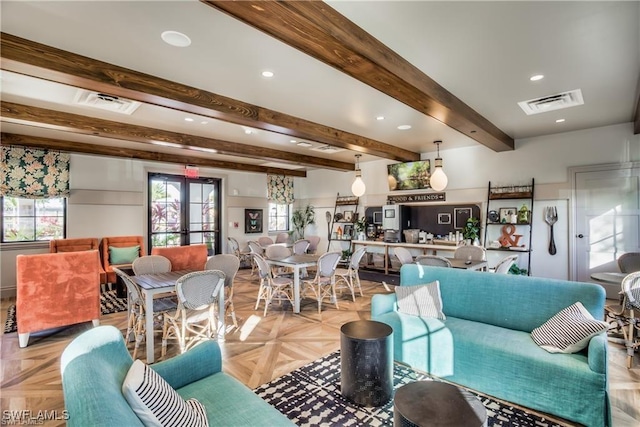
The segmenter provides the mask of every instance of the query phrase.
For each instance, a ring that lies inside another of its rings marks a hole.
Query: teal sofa
[[[65,407],[68,412],[68,426],[106,426],[143,426],[123,396],[121,386],[133,361],[125,345],[121,332],[113,326],[100,326],[81,334],[68,345],[61,357],[61,370]],[[210,426],[292,426],[292,422],[237,380],[221,371],[221,352],[216,341],[207,341],[181,355],[152,365],[153,369],[161,375],[184,398],[197,398],[206,408]]]
[[[530,335],[531,331],[545,322],[559,311],[579,300],[596,319],[603,319],[605,292],[599,285],[533,277],[470,271],[461,269],[408,265],[401,266],[400,286],[418,285],[438,280],[446,319],[425,318],[398,312],[395,294],[379,294],[372,297],[371,319],[389,324],[394,330],[394,359],[444,379],[507,401],[592,427],[611,425],[610,406],[608,393],[606,333],[602,333],[592,338],[586,350],[573,354],[549,353],[535,344]]]

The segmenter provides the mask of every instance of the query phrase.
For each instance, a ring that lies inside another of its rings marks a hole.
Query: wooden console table
[[[361,245],[369,247],[374,247],[381,248],[384,258],[384,273],[388,275],[389,269],[389,250],[398,247],[403,247],[409,249],[417,249],[422,251],[421,255],[437,255],[437,251],[448,251],[453,253],[459,247],[455,245],[421,244],[419,243],[391,243],[380,241],[358,240],[354,240],[351,242],[352,246],[352,252],[355,252],[357,246]]]

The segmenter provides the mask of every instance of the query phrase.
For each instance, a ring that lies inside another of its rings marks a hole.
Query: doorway
[[[590,277],[595,272],[618,271],[617,258],[624,253],[640,251],[640,163],[629,163],[572,168],[571,172],[574,195],[574,211],[573,230],[570,234],[574,245],[572,276],[573,280],[588,282],[593,281]]]
[[[220,235],[221,223],[220,213],[221,209],[220,180],[211,178],[187,178],[182,176],[154,173],[150,173],[148,177],[149,213],[148,211],[149,248],[157,247],[180,246],[206,243],[209,255],[220,253],[221,249]]]

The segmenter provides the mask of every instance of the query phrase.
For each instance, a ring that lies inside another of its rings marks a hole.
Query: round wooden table
[[[487,414],[486,410],[478,398],[469,392],[453,385],[437,381],[418,381],[402,386],[396,391],[394,399],[394,427],[402,427],[427,426],[432,427],[487,426]]]

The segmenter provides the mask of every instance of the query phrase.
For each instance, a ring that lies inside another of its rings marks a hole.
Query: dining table
[[[312,266],[316,266],[320,255],[312,254],[301,254],[299,255],[293,255],[280,259],[266,259],[267,263],[272,266],[290,267],[293,271],[294,277],[293,295],[294,297],[293,306],[294,313],[300,313],[300,274],[302,270]]]
[[[153,301],[158,295],[175,292],[175,286],[178,279],[186,274],[193,272],[193,270],[177,270],[172,272],[138,275],[130,278],[139,286],[145,301],[145,313],[149,314],[153,312]],[[154,322],[153,315],[145,315],[145,321],[146,343],[146,360],[149,364],[154,362]],[[217,337],[218,341],[224,341],[225,327],[224,286],[221,285],[218,296],[218,326]]]
[[[488,266],[487,261],[481,260],[468,260],[461,258],[446,258],[451,262],[451,267],[456,268],[463,269],[480,271],[481,270],[486,270]]]

